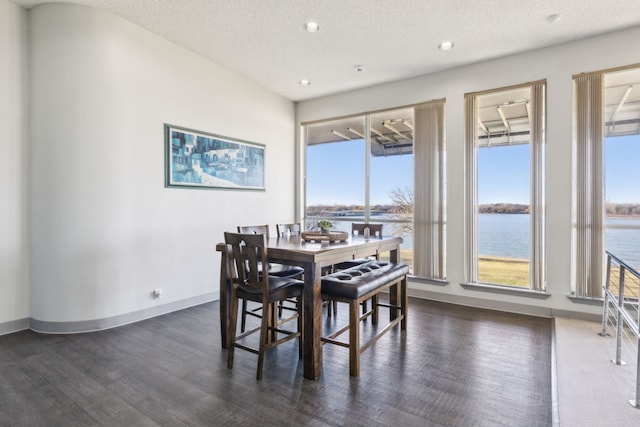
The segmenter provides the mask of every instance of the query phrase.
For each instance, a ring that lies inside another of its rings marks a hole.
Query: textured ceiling
[[[634,26],[640,24],[640,0],[484,0],[241,0],[10,0],[27,8],[41,3],[60,2],[83,4],[107,10],[251,79],[291,100],[298,101],[437,71]],[[302,27],[309,19],[318,22],[321,31],[308,34]],[[451,51],[441,51],[436,47],[444,40],[452,40],[456,46]],[[560,14],[560,20],[552,24],[546,18],[553,14]],[[303,87],[297,83],[302,79],[311,80],[311,86]],[[365,70],[357,73],[355,65],[363,65]]]

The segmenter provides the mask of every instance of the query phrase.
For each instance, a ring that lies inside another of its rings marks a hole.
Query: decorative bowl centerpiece
[[[339,242],[346,241],[348,237],[348,233],[340,231],[331,231],[332,223],[326,220],[318,221],[316,229],[312,231],[302,232],[301,236],[303,240],[311,242],[313,241],[318,242]]]

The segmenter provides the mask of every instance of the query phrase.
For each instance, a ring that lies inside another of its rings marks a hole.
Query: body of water
[[[530,255],[530,223],[528,214],[478,214],[478,255],[528,259]]]
[[[529,214],[478,214],[478,255],[512,258],[530,259],[530,225]],[[640,229],[614,229],[608,228],[605,233],[605,248],[637,270],[640,270]],[[640,218],[609,218],[606,225],[627,226],[640,226]],[[334,222],[334,229],[350,232],[351,228],[351,221],[361,221],[365,218],[356,216]],[[384,226],[384,234],[393,234],[395,230],[395,224],[387,222]],[[412,248],[412,236],[404,236],[404,242],[403,247]],[[376,222],[376,217],[372,217],[372,222]],[[548,242],[553,240],[547,236]]]
[[[478,214],[478,251],[480,255],[528,259],[530,255],[530,222],[528,214]],[[636,269],[640,269],[640,229],[626,229],[606,228],[605,233],[605,250],[609,251]],[[640,218],[609,218],[606,224],[616,226],[640,226]],[[552,239],[547,235],[548,244]]]
[[[607,229],[605,233],[605,248],[616,256],[624,261],[640,273],[640,229]],[[640,219],[636,218],[612,218],[607,220],[607,225],[632,226],[640,226]]]

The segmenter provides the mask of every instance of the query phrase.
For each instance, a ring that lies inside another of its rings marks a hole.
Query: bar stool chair
[[[302,321],[304,308],[302,302],[304,282],[296,279],[284,277],[277,277],[261,273],[268,270],[268,258],[267,247],[264,234],[246,234],[225,232],[225,242],[231,250],[229,254],[233,267],[230,273],[231,285],[231,299],[232,303],[230,316],[229,337],[229,350],[227,364],[228,369],[233,369],[234,353],[236,347],[258,355],[257,380],[261,380],[264,361],[264,356],[266,351],[278,345],[293,339],[299,338],[299,357],[302,357],[303,349],[302,334],[303,328]],[[262,304],[263,310],[260,327],[244,332],[236,337],[236,333],[239,299],[258,302]],[[298,312],[289,318],[281,321],[277,320],[275,314],[275,304],[288,298],[297,298]],[[249,346],[242,343],[242,339],[260,330],[258,349]],[[282,323],[297,318],[297,332],[281,328]],[[278,334],[285,334],[283,338],[278,338]]]
[[[298,223],[292,223],[290,224],[276,224],[276,228],[278,236],[279,237],[296,236],[301,235],[302,230],[301,229],[301,225]]]
[[[276,263],[268,263],[268,275],[279,277],[292,278],[300,279],[302,276],[304,269],[300,267],[280,264]],[[254,226],[238,226],[237,229],[238,233],[251,234],[264,234],[267,242],[269,239],[269,225],[256,225]],[[243,300],[242,309],[241,332],[244,332],[246,328],[246,316],[249,315],[260,318],[262,315],[258,313],[262,310],[262,307],[257,307],[251,310],[248,309],[248,305],[246,300]],[[278,311],[279,316],[282,316],[282,311],[284,307],[283,301]],[[259,268],[262,275],[262,266],[259,264]]]
[[[290,224],[276,224],[276,228],[279,238],[284,238],[293,236],[297,236],[301,235],[302,231],[301,225],[298,223],[292,223]],[[327,301],[323,301],[324,305],[328,305],[328,315],[331,316],[332,310],[337,313],[337,301]],[[323,267],[321,273],[323,276],[329,274],[333,272],[332,266],[327,267]],[[290,308],[281,303],[279,307],[279,315],[282,316],[282,309]]]

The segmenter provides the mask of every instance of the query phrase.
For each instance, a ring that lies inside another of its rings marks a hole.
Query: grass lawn
[[[406,264],[410,266],[411,270],[413,270],[412,265],[413,267],[413,251],[414,250],[410,249],[401,248],[400,251],[400,261],[404,264]],[[383,261],[389,261],[389,252],[380,254],[380,260]]]
[[[479,258],[478,267],[479,281],[485,283],[503,284],[508,285],[525,287],[529,288],[529,280],[530,264],[528,260],[504,258],[484,256]]]
[[[529,260],[504,258],[497,257],[483,256],[479,258],[478,270],[479,276],[479,282],[495,284],[525,287],[529,288],[529,273],[530,265]],[[400,257],[402,262],[411,266],[413,261],[413,251],[410,249],[401,249]],[[381,254],[381,260],[389,261],[389,254]]]

